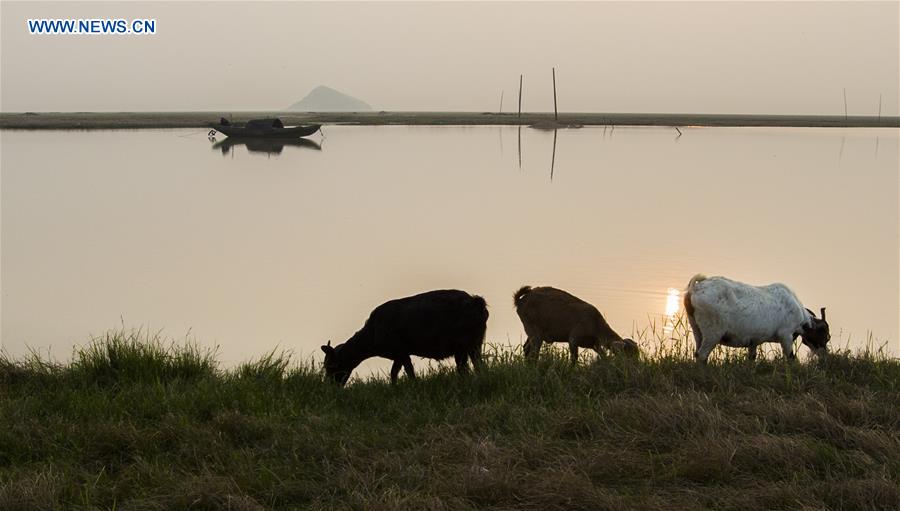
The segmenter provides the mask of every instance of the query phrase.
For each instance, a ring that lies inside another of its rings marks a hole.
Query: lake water
[[[554,161],[554,133],[514,127],[375,127],[329,126],[310,143],[282,147],[211,144],[200,130],[2,132],[2,347],[16,357],[31,347],[65,360],[73,346],[119,325],[150,328],[173,338],[190,337],[218,348],[226,365],[255,357],[278,346],[320,358],[318,346],[329,339],[341,343],[359,328],[372,308],[386,300],[438,288],[458,288],[485,296],[489,306],[488,341],[519,344],[525,335],[510,302],[513,291],[523,284],[560,286],[596,305],[623,336],[671,312],[670,289],[681,290],[694,273],[720,274],[758,285],[778,281],[791,285],[808,308],[827,306],[835,342],[859,344],[870,332],[898,352],[898,194],[898,129],[684,128],[682,137],[670,128],[587,128],[557,132]]]

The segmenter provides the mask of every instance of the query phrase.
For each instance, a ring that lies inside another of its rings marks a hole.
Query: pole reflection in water
[[[520,126],[519,124],[517,132],[518,131],[517,135],[518,139],[518,167],[520,171],[522,167],[522,156],[521,133],[521,124]]]
[[[557,138],[558,130],[554,129],[554,135],[552,155],[551,163],[550,176],[550,181],[552,182],[554,174],[555,160],[556,147],[557,143]]]

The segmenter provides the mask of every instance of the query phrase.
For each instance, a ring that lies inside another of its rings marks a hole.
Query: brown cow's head
[[[613,342],[610,346],[613,352],[631,357],[637,357],[640,353],[639,347],[635,341],[629,338],[625,338],[618,342]]]

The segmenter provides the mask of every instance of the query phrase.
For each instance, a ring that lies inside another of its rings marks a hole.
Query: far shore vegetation
[[[386,125],[505,125],[535,126],[547,129],[592,126],[644,126],[695,127],[843,127],[900,128],[900,117],[889,116],[798,115],[692,114],[652,113],[582,113],[560,112],[557,119],[553,112],[501,112],[405,112],[401,111],[345,112],[301,112],[281,110],[275,111],[156,112],[0,112],[0,129],[136,129],[159,128],[206,128],[224,116],[234,122],[242,122],[256,118],[279,117],[287,125],[307,124]]]
[[[716,359],[705,367],[694,363],[682,325],[636,331],[646,355],[640,359],[586,356],[574,367],[562,350],[547,349],[537,361],[524,361],[518,348],[485,346],[487,369],[477,374],[458,376],[449,364],[391,386],[384,377],[354,378],[346,389],[324,382],[318,364],[275,351],[227,369],[216,361],[215,350],[190,342],[174,343],[140,330],[119,329],[77,348],[71,359],[63,362],[36,355],[16,358],[0,355],[0,510],[44,509],[361,509],[619,510],[624,509],[900,509],[900,361],[874,346],[853,353],[837,346],[826,359],[787,363],[774,350],[761,360],[748,362],[745,351],[718,347]]]

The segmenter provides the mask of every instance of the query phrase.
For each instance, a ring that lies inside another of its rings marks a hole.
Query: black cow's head
[[[827,352],[827,344],[831,339],[829,326],[826,320],[825,307],[820,309],[821,318],[817,318],[811,310],[806,310],[810,314],[811,320],[809,324],[804,326],[801,333],[802,339],[802,343],[809,347],[813,353],[819,356],[824,356]]]
[[[344,346],[340,345],[332,348],[330,340],[326,345],[320,347],[325,354],[324,367],[326,380],[330,380],[336,383],[340,386],[344,386],[349,378],[352,371],[355,366],[350,364],[345,358],[341,356]]]

